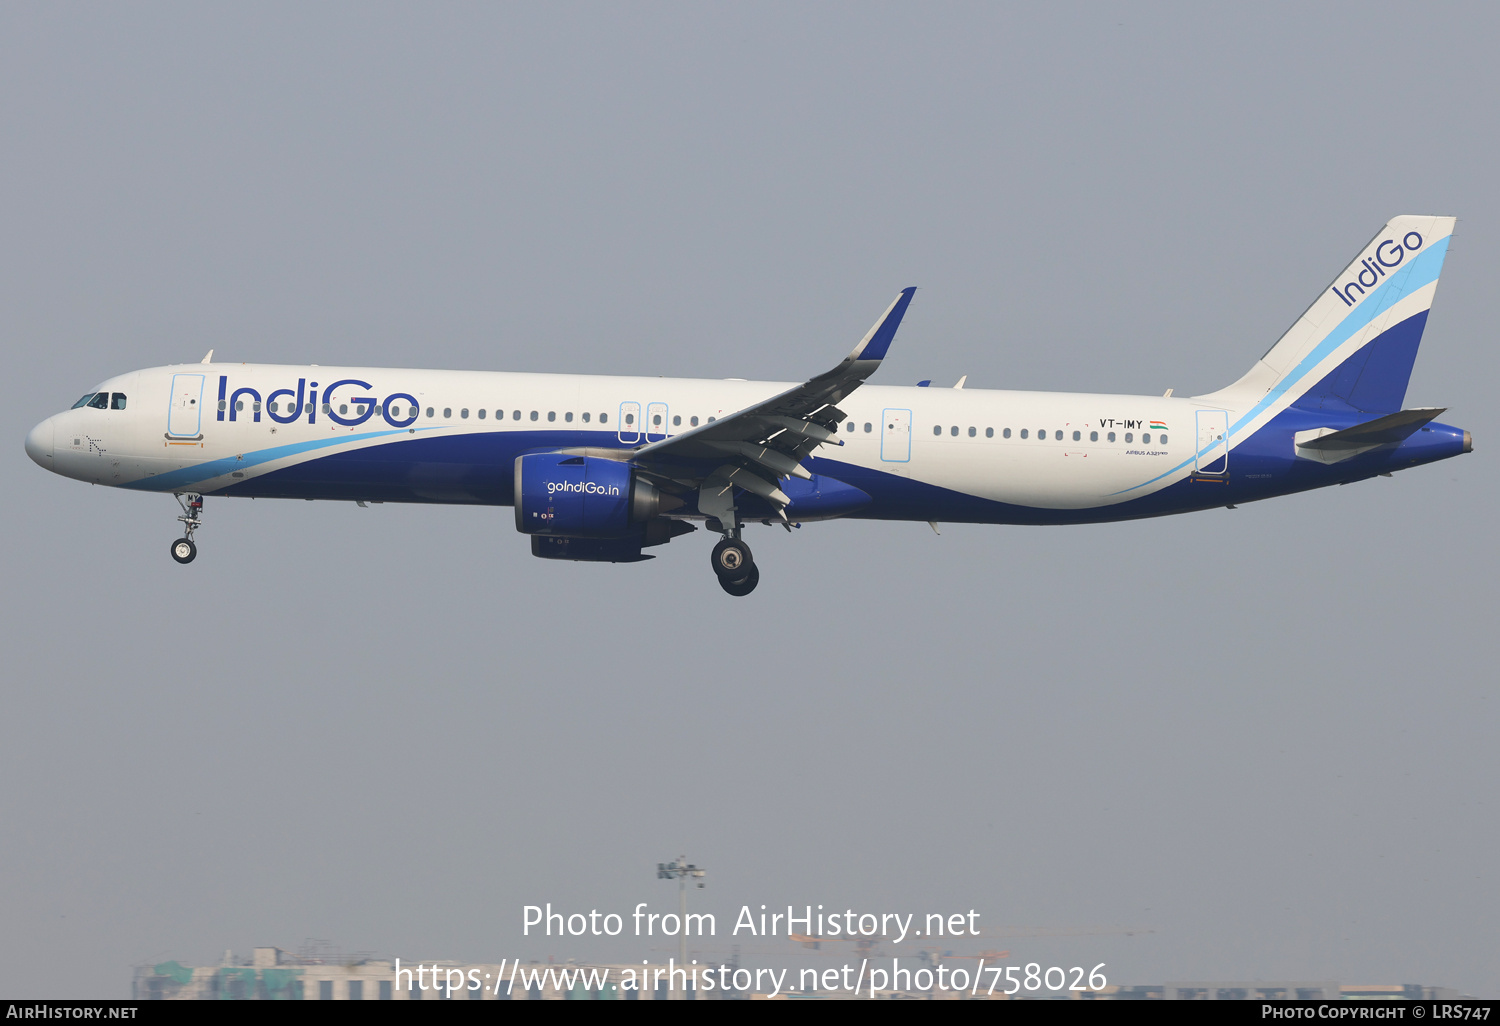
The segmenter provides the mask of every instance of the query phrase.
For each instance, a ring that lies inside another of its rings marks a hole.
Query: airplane
[[[627,563],[654,557],[646,551],[703,526],[720,536],[710,556],[722,590],[743,597],[756,589],[760,570],[742,534],[751,523],[792,527],[845,518],[1028,525],[1110,522],[1218,508],[1391,473],[1473,451],[1470,432],[1436,422],[1444,408],[1402,409],[1406,389],[1456,220],[1448,216],[1400,216],[1388,222],[1251,369],[1227,388],[1195,397],[1059,393],[912,386],[866,385],[887,353],[916,289],[905,288],[842,363],[800,384],[756,381],[244,364],[185,364],[134,371],[110,378],[27,433],[25,451],[42,468],[79,481],[176,496],[185,533],[170,545],[174,560],[191,563],[205,496],[513,506],[516,527],[542,559]]]

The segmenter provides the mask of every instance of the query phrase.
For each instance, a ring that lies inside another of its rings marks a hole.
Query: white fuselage
[[[335,367],[189,364],[128,373],[102,383],[97,390],[126,396],[125,410],[77,408],[51,418],[53,470],[66,476],[96,483],[165,491],[211,493],[242,486],[311,461],[420,438],[483,439],[503,456],[558,445],[635,448],[735,412],[791,387],[779,382]],[[1108,506],[1149,493],[1139,487],[1196,454],[1195,413],[1205,405],[1183,398],[867,385],[840,403],[848,417],[838,434],[843,446],[824,445],[814,457],[999,503],[1044,509],[1083,509]],[[431,495],[432,501],[466,501],[461,491]],[[299,413],[291,416],[300,382],[305,383]]]

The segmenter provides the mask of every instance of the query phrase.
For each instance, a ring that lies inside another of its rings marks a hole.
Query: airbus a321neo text
[[[864,384],[881,365],[914,293],[905,288],[843,362],[801,384],[731,380],[244,364],[188,364],[134,371],[110,378],[28,432],[25,450],[43,468],[80,481],[177,496],[186,532],[170,545],[173,559],[191,563],[205,496],[513,506],[516,526],[542,559],[629,563],[701,524],[722,537],[712,549],[711,566],[725,592],[743,597],[756,587],[760,572],[742,535],[746,523],[790,526],[840,518],[1039,525],[1117,521],[1220,507],[1382,475],[1472,451],[1469,432],[1436,422],[1442,408],[1403,409],[1404,396],[1455,223],[1450,217],[1404,216],[1391,220],[1242,378],[1220,391],[1193,397],[1058,393]]]

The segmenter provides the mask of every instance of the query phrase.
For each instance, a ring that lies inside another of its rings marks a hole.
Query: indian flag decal
[[[1164,422],[1157,420],[1152,420],[1150,423],[1150,428],[1154,430],[1167,430],[1167,426]]]

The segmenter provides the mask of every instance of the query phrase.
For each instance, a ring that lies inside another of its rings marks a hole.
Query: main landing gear
[[[759,582],[759,573],[749,548],[739,537],[740,532],[737,528],[732,535],[728,535],[714,547],[711,557],[712,566],[724,591],[733,596],[742,597],[751,593]]]
[[[201,514],[203,506],[202,495],[191,493],[185,496],[180,494],[174,496],[183,510],[183,514],[177,518],[185,527],[184,537],[173,542],[170,547],[172,558],[180,564],[192,563],[196,555],[196,546],[192,538],[193,534],[201,525]]]

